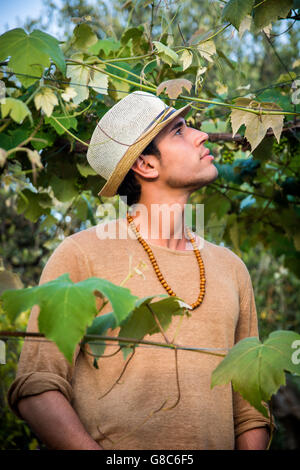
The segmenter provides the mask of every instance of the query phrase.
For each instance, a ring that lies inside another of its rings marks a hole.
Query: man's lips
[[[206,148],[203,153],[200,159],[202,159],[207,156],[209,155],[213,158],[210,154],[210,150],[207,148]]]

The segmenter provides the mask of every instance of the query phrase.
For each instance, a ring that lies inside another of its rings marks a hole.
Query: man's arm
[[[77,414],[63,394],[58,391],[48,391],[43,393],[21,399],[18,406],[19,411],[23,418],[29,425],[33,431],[48,448],[54,450],[100,450],[102,449],[85,430]]]
[[[246,431],[240,435],[236,439],[236,450],[266,450],[269,440],[269,433],[265,427],[256,428]]]

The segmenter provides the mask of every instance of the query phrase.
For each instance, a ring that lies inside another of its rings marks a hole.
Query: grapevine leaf
[[[204,42],[199,44],[197,47],[198,52],[202,57],[208,61],[213,62],[212,56],[215,54],[216,54],[216,48],[214,42],[211,40]]]
[[[103,51],[105,55],[109,55],[111,52],[115,52],[116,51],[120,48],[121,44],[120,42],[115,40],[112,38],[107,38],[109,39],[105,39],[99,40],[93,45],[89,47],[89,52],[92,54],[99,55],[100,51]]]
[[[226,4],[223,10],[222,16],[222,20],[230,22],[238,31],[239,29],[243,18],[251,12],[255,0],[229,0]]]
[[[52,112],[53,112],[54,106],[58,105],[58,101],[56,96],[52,89],[51,89],[47,87],[43,87],[35,96],[34,98],[34,102],[37,110],[42,109],[42,110],[48,117],[51,116]]]
[[[82,176],[86,178],[91,175],[96,176],[94,175],[98,175],[97,174],[93,168],[88,165],[85,165],[78,163],[77,162],[76,166],[79,172]]]
[[[101,336],[106,334],[107,330],[116,328],[117,324],[116,317],[111,311],[110,313],[102,315],[94,319],[93,323],[87,328],[86,335],[97,335]],[[88,342],[92,352],[95,356],[99,358],[104,352],[106,346],[104,342],[98,339],[93,340],[91,339],[87,339],[83,343]]]
[[[273,394],[275,394],[280,386],[285,384],[285,371],[300,375],[300,335],[291,331],[274,331],[263,343],[256,337],[246,338],[240,341],[231,349],[226,357],[212,373],[211,388],[215,386],[232,382],[234,390],[238,392],[253,406],[265,416],[268,417],[267,409],[262,402],[268,402]]]
[[[97,93],[106,94],[107,94],[108,82],[108,76],[104,74],[99,71],[93,70],[91,68],[90,73],[90,78],[89,83],[88,85],[94,89]]]
[[[157,88],[157,96],[161,93],[165,90],[166,90],[166,94],[172,99],[176,99],[182,92],[184,87],[190,94],[191,89],[193,85],[191,81],[184,79],[180,78],[182,79],[177,79],[169,80],[162,82]]]
[[[103,294],[111,303],[116,322],[120,323],[133,309],[137,298],[130,293],[129,289],[117,286],[106,280],[94,277],[75,283],[71,281],[68,274],[64,274],[55,280],[49,282],[36,287],[19,290],[10,290],[3,293],[1,297],[3,301],[3,307],[12,322],[21,313],[37,305],[41,306],[38,319],[39,331],[55,342],[70,363],[76,346],[84,334],[86,329],[91,323],[97,313],[95,292]]]
[[[73,32],[75,39],[72,45],[75,49],[77,49],[85,51],[95,44],[96,43],[98,39],[96,34],[95,34],[90,26],[84,23],[83,23],[76,26]]]
[[[233,109],[230,116],[233,136],[236,134],[242,124],[246,126],[245,136],[251,145],[252,152],[257,147],[264,137],[268,129],[272,128],[277,141],[279,141],[283,125],[283,115],[264,115],[256,114],[240,109]],[[235,102],[236,106],[247,107],[257,110],[270,110],[281,111],[280,107],[274,103],[266,103],[268,102],[259,103],[247,98],[238,98]]]
[[[184,71],[189,68],[192,63],[193,57],[193,56],[192,52],[187,49],[185,49],[180,57],[180,61],[182,62],[183,66],[183,71]]]
[[[55,196],[58,200],[63,202],[67,202],[71,200],[78,195],[78,190],[76,186],[76,181],[73,179],[64,179],[57,177],[54,173],[50,178],[49,182],[53,190]]]
[[[172,64],[174,63],[178,63],[179,57],[176,52],[172,50],[172,49],[158,41],[153,41],[153,43],[157,49],[157,53],[161,59],[165,62],[170,66],[174,65]]]
[[[70,87],[76,92],[76,96],[74,96],[73,101],[76,105],[87,99],[89,95],[89,90],[87,86],[89,82],[90,74],[89,68],[84,65],[77,64],[75,65],[68,65],[67,68],[66,76],[71,79],[72,86]],[[83,61],[83,54],[76,55],[76,60]]]
[[[175,297],[168,297],[156,302],[151,302],[153,297],[147,297],[149,298],[142,299],[122,326],[119,333],[119,337],[131,338],[141,340],[147,334],[151,335],[160,331],[158,326],[153,316],[148,307],[148,304],[156,315],[164,331],[169,327],[173,315],[183,315],[185,310],[191,308],[190,306]],[[133,349],[124,347],[122,350],[125,359],[132,350]]]
[[[95,318],[93,322],[88,328],[86,332],[87,335],[100,335],[98,336],[106,335],[109,329],[115,329],[119,324],[116,319],[116,318],[112,312],[107,314],[102,315]],[[106,345],[98,339],[93,340],[93,339],[88,338],[83,341],[89,344],[91,348],[93,354],[99,358],[103,354],[105,350]],[[151,296],[136,300],[134,311],[146,303],[148,303],[155,297],[168,297],[163,294],[156,296]],[[126,322],[126,319],[123,321]]]
[[[68,65],[67,70],[67,77],[71,79],[72,86],[70,87],[76,92],[76,96],[73,97],[73,101],[76,105],[80,103],[89,97],[89,87],[91,87],[97,92],[103,94],[107,94],[108,82],[107,76],[99,71],[93,69],[87,66],[91,58],[88,59],[85,65],[84,60],[84,54],[75,54],[71,57],[75,60],[83,62],[84,64]]]
[[[71,128],[76,130],[77,128],[77,121],[75,117],[68,116],[62,115],[58,115],[54,114],[54,115],[45,118],[45,123],[51,125],[59,135],[61,135],[65,133],[65,129],[63,128],[69,129]],[[61,122],[62,126],[60,124]]]
[[[25,103],[20,100],[13,98],[5,98],[1,104],[1,109],[2,117],[4,118],[8,115],[10,115],[13,120],[18,123],[22,123],[26,116],[32,115],[29,109]]]
[[[279,16],[280,17],[285,18],[288,14],[290,10],[293,6],[293,0],[268,0],[267,2],[263,2],[253,10],[253,17],[255,26],[259,29],[262,29],[267,26],[272,22],[277,20]]]
[[[61,95],[64,100],[64,101],[68,102],[72,99],[77,95],[77,93],[72,87],[68,86]]]
[[[22,28],[17,28],[4,33],[0,38],[0,60],[3,60],[10,56],[9,67],[16,73],[25,74],[33,76],[41,77],[45,67],[49,67],[51,59],[64,74],[65,70],[65,61],[57,39],[39,30],[35,30],[28,35]],[[38,79],[19,75],[19,79],[27,88]]]
[[[17,201],[17,214],[24,213],[25,217],[33,222],[37,222],[38,218],[46,213],[45,208],[40,203],[41,201],[44,206],[45,200],[45,193],[36,193],[28,189],[24,189],[23,191],[19,193]],[[49,203],[51,201],[50,195],[48,196]]]
[[[246,31],[250,31],[251,27],[252,18],[250,15],[246,15],[241,22],[238,30],[239,38],[241,39]]]

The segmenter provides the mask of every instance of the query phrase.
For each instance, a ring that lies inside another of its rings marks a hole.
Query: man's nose
[[[208,134],[202,131],[195,129],[194,130],[195,132],[194,137],[194,141],[196,146],[199,146],[208,140]]]

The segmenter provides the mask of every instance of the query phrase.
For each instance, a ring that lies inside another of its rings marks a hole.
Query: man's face
[[[209,149],[203,145],[209,139],[207,134],[196,129],[187,126],[183,117],[177,117],[161,131],[155,139],[155,143],[161,154],[159,174],[161,182],[172,188],[186,188],[193,191],[214,181],[218,176],[218,170],[213,164],[213,158],[210,154]]]

